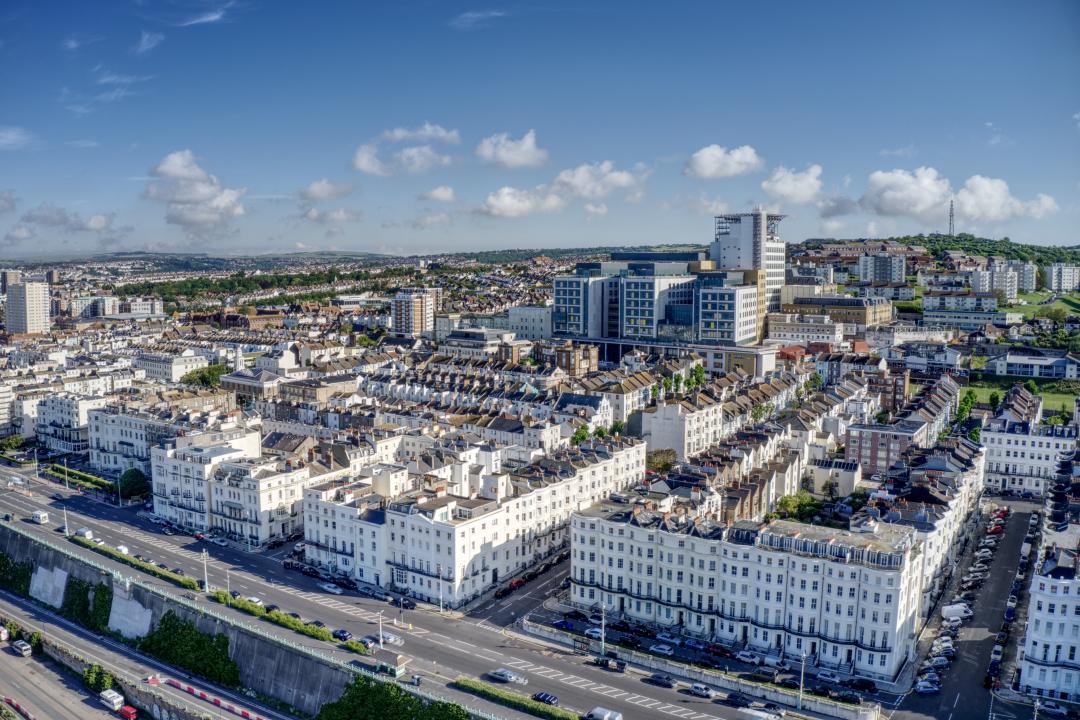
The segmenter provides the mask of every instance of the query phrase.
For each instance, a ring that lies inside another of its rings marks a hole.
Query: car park
[[[649,652],[662,656],[669,657],[673,655],[674,651],[671,646],[664,644],[655,644],[649,647]]]
[[[544,692],[538,692],[532,695],[532,699],[537,702],[555,707],[559,707],[559,701],[556,695]]]
[[[497,681],[505,683],[512,683],[524,685],[528,683],[528,679],[520,674],[505,668],[500,668],[488,673],[489,677]]]

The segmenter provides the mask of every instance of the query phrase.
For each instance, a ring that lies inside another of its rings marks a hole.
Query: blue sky
[[[0,7],[0,258],[140,248],[247,253],[275,250],[334,249],[403,253],[492,248],[707,242],[713,214],[765,204],[789,214],[782,227],[788,241],[823,236],[860,237],[945,229],[948,202],[956,203],[959,230],[1039,244],[1080,244],[1080,4],[1073,1],[1005,2],[737,2],[353,3],[290,3],[265,0],[19,3]]]

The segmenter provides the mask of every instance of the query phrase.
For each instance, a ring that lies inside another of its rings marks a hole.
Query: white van
[[[99,699],[110,711],[118,711],[124,705],[125,701],[124,697],[119,693],[111,689],[106,689],[99,694]]]
[[[12,645],[13,651],[18,655],[25,657],[29,657],[32,653],[32,648],[29,643],[21,639],[13,642]]]
[[[88,540],[93,540],[93,534],[91,530],[84,527],[78,528],[75,534],[78,536]]]
[[[39,510],[34,512],[31,517],[33,522],[42,525],[49,523],[49,517],[48,512]]]

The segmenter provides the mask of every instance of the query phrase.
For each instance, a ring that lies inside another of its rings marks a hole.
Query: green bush
[[[302,621],[278,610],[268,612],[264,606],[249,601],[243,598],[233,598],[223,590],[215,590],[211,595],[211,599],[219,603],[273,623],[279,626],[310,637],[327,642],[336,642],[329,628],[306,624]],[[359,654],[371,654],[366,646],[354,640],[342,643],[342,647]]]
[[[358,720],[372,718],[383,720],[467,720],[470,716],[464,708],[453,703],[438,701],[429,702],[412,695],[396,684],[388,682],[381,682],[365,676],[358,676],[347,687],[339,700],[323,705],[316,720]]]
[[[0,587],[23,597],[28,597],[33,569],[32,563],[26,562],[17,562],[5,553],[0,552]]]
[[[146,562],[124,554],[113,548],[103,545],[97,545],[92,541],[76,535],[70,535],[69,540],[84,547],[145,572],[158,578],[165,580],[185,589],[198,590],[198,582],[194,579],[160,568],[152,563]]]
[[[459,677],[449,686],[480,696],[493,702],[549,720],[576,720],[578,715],[567,710],[551,706],[534,700],[527,696],[505,689],[499,688],[482,681],[463,677]]]
[[[111,673],[95,663],[86,667],[83,673],[83,680],[87,687],[94,692],[99,693],[105,690],[112,689],[115,685],[115,678]]]
[[[240,683],[239,669],[237,663],[230,659],[228,638],[223,633],[210,636],[199,631],[194,623],[183,619],[170,609],[161,619],[157,627],[138,642],[138,648],[167,663],[175,665],[207,680],[231,687],[238,687]]]
[[[114,483],[106,479],[56,464],[52,464],[43,472],[60,480],[65,480],[78,486],[103,491],[113,491],[115,487]]]
[[[88,627],[99,632],[107,630],[112,608],[113,592],[111,587],[102,583],[98,583],[93,590],[93,596]]]
[[[91,587],[90,583],[68,576],[62,602],[59,613],[66,618],[84,627],[90,628],[90,620],[91,608],[90,593]]]

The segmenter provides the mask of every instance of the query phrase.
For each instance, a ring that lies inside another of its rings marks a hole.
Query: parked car
[[[689,691],[693,696],[711,699],[715,696],[715,691],[711,688],[701,683],[695,683],[690,687]]]
[[[601,640],[604,635],[599,627],[591,627],[585,630],[584,635],[589,638],[595,640]]]
[[[724,701],[727,704],[733,707],[740,708],[748,708],[752,706],[752,701],[749,697],[738,692],[730,692],[726,697]]]
[[[353,638],[352,633],[347,630],[343,629],[336,629],[332,634],[332,636],[342,642],[346,642]]]
[[[1068,712],[1066,708],[1054,702],[1045,701],[1038,704],[1038,711],[1040,715],[1045,715],[1049,717],[1065,718],[1068,717]]]
[[[330,582],[319,583],[319,587],[323,590],[332,594],[338,595],[342,595],[344,591],[341,587],[334,583]]]
[[[1003,658],[1004,648],[1002,645],[994,645],[991,652],[990,659],[991,662],[996,661],[1000,662]]]
[[[840,677],[834,672],[827,670],[823,670],[818,673],[816,677],[819,682],[826,683],[840,683]]]
[[[935,669],[941,669],[948,668],[951,663],[947,658],[941,657],[933,657],[928,659],[919,667],[927,667]]]
[[[736,653],[735,658],[736,660],[754,665],[760,665],[762,661],[760,657],[754,653],[744,650]]]
[[[940,692],[940,685],[926,681],[920,681],[915,684],[915,692],[919,694],[934,694]]]
[[[877,687],[875,682],[866,678],[856,677],[843,682],[843,685],[862,692],[876,692]]]
[[[643,682],[670,689],[674,688],[676,684],[674,679],[670,676],[659,673],[655,673],[645,678]]]
[[[660,633],[655,636],[658,641],[677,647],[683,642],[678,637],[668,633]]]
[[[706,646],[703,642],[693,638],[690,638],[684,641],[684,646],[691,649],[698,650],[704,650]]]
[[[649,647],[649,652],[662,656],[669,657],[673,655],[674,651],[671,646],[664,644],[655,644]]]
[[[568,620],[572,620],[583,621],[587,620],[587,616],[583,612],[576,610],[572,610],[565,613],[563,617]]]
[[[573,623],[567,620],[558,620],[552,624],[554,628],[561,630],[572,631],[573,629]]]
[[[849,704],[855,704],[857,705],[862,703],[862,698],[858,693],[850,691],[842,691],[835,694],[835,699],[841,702]]]

